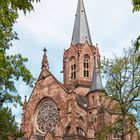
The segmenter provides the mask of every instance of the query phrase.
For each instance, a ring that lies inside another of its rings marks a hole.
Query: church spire
[[[90,92],[92,92],[98,90],[103,90],[102,81],[101,80],[100,71],[98,65],[98,63],[95,57],[94,58],[94,63],[93,76],[91,85]]]
[[[89,28],[87,18],[85,9],[84,5],[83,0],[78,0],[78,3],[76,15],[74,26],[72,38],[72,43],[75,45],[79,43],[84,44],[85,44],[85,43],[87,40],[90,45],[92,45],[92,44]]]
[[[47,58],[46,51],[47,51],[45,47],[43,50],[44,52],[42,62],[42,69],[46,68],[49,69],[49,64]]]
[[[23,109],[25,109],[27,104],[27,96],[25,95],[23,106]]]

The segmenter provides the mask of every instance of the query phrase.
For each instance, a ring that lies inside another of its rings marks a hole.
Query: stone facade
[[[76,16],[79,17],[83,16],[82,20],[86,21],[75,21],[74,36],[77,34],[76,29],[81,23],[85,29],[78,29],[83,31],[78,37],[74,38],[74,43],[72,43],[68,49],[64,51],[63,66],[64,84],[58,81],[55,77],[50,71],[48,62],[46,54],[46,49],[44,49],[44,53],[42,63],[42,69],[37,81],[28,101],[25,99],[23,110],[21,128],[24,134],[21,140],[97,140],[97,135],[100,130],[106,126],[114,123],[117,117],[107,112],[106,109],[113,108],[117,103],[110,98],[106,96],[105,91],[101,87],[101,85],[98,74],[95,73],[96,67],[100,62],[100,56],[98,48],[98,44],[97,46],[92,45],[88,28],[85,28],[88,26],[84,7],[82,0],[79,0],[77,13]],[[107,134],[104,139],[109,140],[119,140],[121,139],[113,134]],[[136,132],[130,135],[127,135],[127,140],[138,140]],[[87,42],[83,38],[86,34]],[[77,40],[81,37],[82,36],[82,40]],[[79,18],[75,20],[79,20]]]
[[[63,60],[64,63],[63,64],[64,82],[64,86],[68,88],[73,84],[76,88],[76,92],[81,95],[86,96],[87,92],[88,92],[90,87],[91,87],[92,77],[94,65],[94,57],[96,56],[98,59],[98,61],[100,56],[98,50],[95,46],[93,46],[89,45],[87,41],[85,44],[83,44],[71,45],[69,49],[65,50]],[[76,78],[71,78],[71,64],[72,59],[74,59],[76,67]],[[84,59],[87,59],[89,64],[88,69],[89,73],[87,74],[90,76],[84,76]]]
[[[90,46],[86,43],[83,45],[78,45],[82,48],[78,55],[73,47],[77,48],[74,45],[64,52],[64,85],[57,80],[53,74],[49,71],[48,67],[48,63],[46,58],[46,54],[44,54],[42,65],[42,70],[38,79],[31,95],[27,103],[25,100],[23,110],[21,128],[24,133],[24,137],[30,140],[90,140],[94,140],[99,130],[108,124],[113,123],[116,117],[106,112],[104,108],[109,108],[110,104],[109,104],[111,99],[109,97],[105,96],[105,92],[101,90],[97,90],[92,92],[89,92],[92,80],[92,73],[94,65],[93,60],[93,56],[99,57],[99,53],[96,47],[92,46],[94,48],[90,50]],[[83,65],[83,57],[88,54],[91,59],[89,69],[91,73],[87,79],[82,78],[83,73],[82,70],[84,71],[82,67]],[[73,56],[76,58],[76,66],[81,67],[80,69],[76,71],[77,77],[72,80],[70,77],[70,61]],[[106,136],[106,140],[120,140],[113,137],[113,135]],[[128,140],[137,140],[137,135],[133,134]],[[38,114],[41,120],[37,123]],[[44,111],[40,110],[42,105],[45,109]],[[45,105],[46,101],[50,101],[46,107]],[[84,51],[81,51],[83,47]],[[86,84],[86,80],[88,81]]]

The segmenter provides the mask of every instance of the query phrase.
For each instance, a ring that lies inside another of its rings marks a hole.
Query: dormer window
[[[83,67],[84,69],[83,74],[84,78],[88,78],[89,76],[89,56],[87,55],[84,56]]]
[[[70,59],[71,67],[71,74],[70,78],[73,79],[77,78],[76,77],[76,64],[75,57],[73,57]]]

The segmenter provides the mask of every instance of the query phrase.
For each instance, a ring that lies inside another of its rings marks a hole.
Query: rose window
[[[48,130],[51,131],[53,130],[58,120],[58,112],[56,104],[51,100],[45,100],[41,105],[38,110],[36,118],[36,125],[38,130],[43,133],[46,133]]]

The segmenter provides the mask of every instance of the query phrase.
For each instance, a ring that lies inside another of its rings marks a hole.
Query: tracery
[[[37,129],[43,133],[46,133],[48,131],[52,131],[54,128],[58,120],[58,110],[56,105],[53,100],[48,100],[46,99],[42,102],[44,103],[41,103],[37,112],[36,119],[36,125]]]

